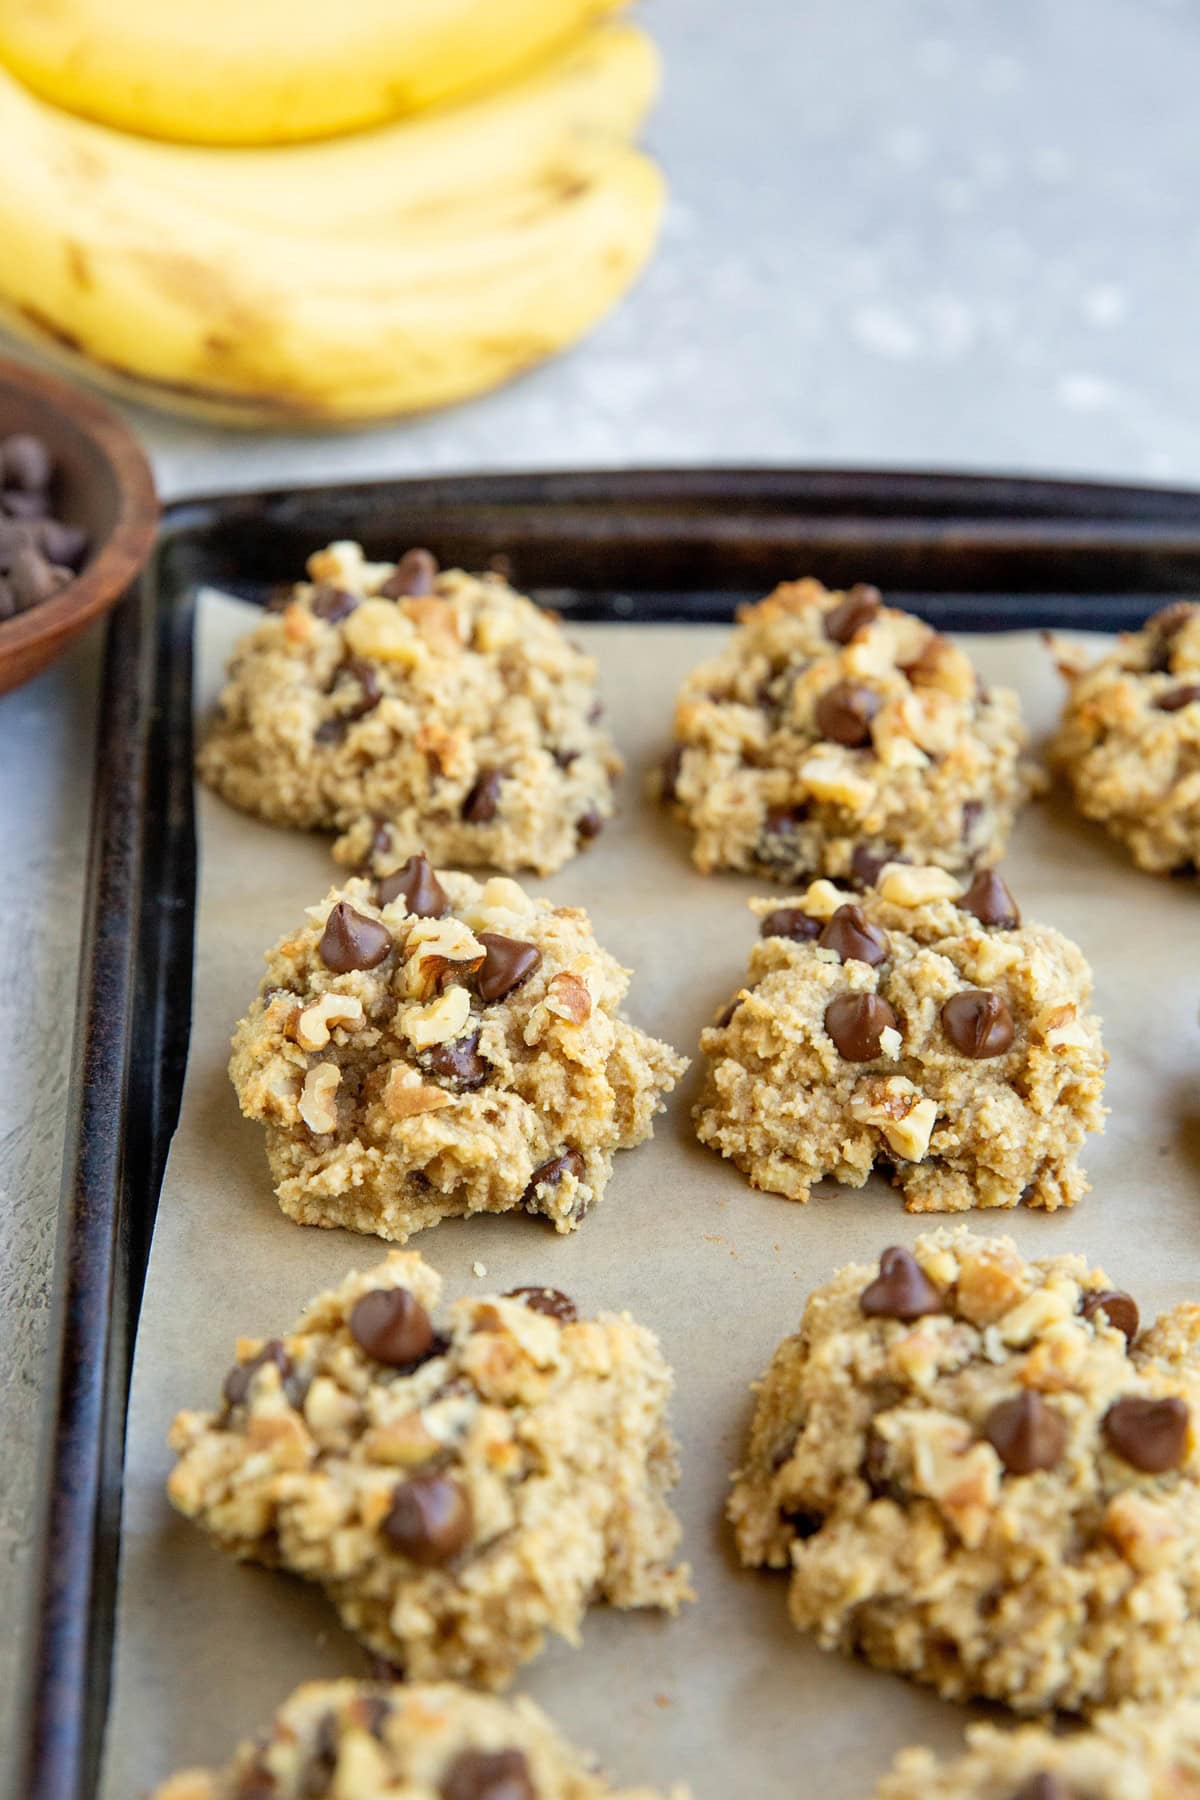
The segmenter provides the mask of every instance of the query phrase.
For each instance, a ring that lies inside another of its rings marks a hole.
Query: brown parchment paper
[[[679,1619],[594,1609],[578,1650],[554,1641],[519,1684],[623,1782],[689,1782],[695,1795],[861,1800],[898,1747],[917,1740],[954,1748],[969,1715],[899,1680],[820,1652],[786,1623],[784,1577],[740,1572],[722,1522],[723,1500],[748,1417],[748,1386],[798,1319],[806,1291],[846,1259],[868,1259],[939,1221],[909,1217],[888,1187],[830,1191],[805,1206],[752,1191],[732,1167],[694,1142],[687,1120],[699,1073],[695,1062],[649,1145],[619,1157],[606,1200],[570,1238],[522,1215],[443,1223],[410,1242],[443,1273],[449,1295],[540,1282],[566,1289],[586,1308],[627,1308],[659,1333],[678,1379],[673,1415],[684,1453],[678,1504],[699,1598]],[[229,1033],[257,987],[265,949],[329,888],[335,871],[324,839],[274,830],[238,814],[202,789],[194,1012],[187,1088],[161,1200],[138,1339],[129,1422],[119,1627],[105,1788],[109,1800],[130,1800],[181,1764],[223,1761],[301,1679],[361,1672],[367,1660],[316,1591],[278,1574],[234,1564],[166,1504],[167,1428],[177,1408],[214,1404],[238,1335],[282,1332],[309,1296],[386,1253],[378,1240],[293,1225],[275,1206],[259,1128],[241,1119],[226,1072]],[[1141,875],[1057,799],[1026,811],[1005,869],[1026,916],[1049,921],[1077,939],[1093,964],[1111,1063],[1108,1130],[1084,1155],[1094,1189],[1073,1212],[971,1214],[968,1223],[1012,1234],[1031,1255],[1081,1248],[1138,1297],[1144,1318],[1181,1297],[1200,1297],[1200,906],[1193,885]],[[699,1030],[739,983],[755,927],[744,901],[764,883],[694,871],[684,836],[640,797],[645,768],[664,748],[678,678],[725,635],[709,627],[571,626],[598,659],[612,727],[628,762],[619,817],[584,856],[535,889],[590,909],[601,941],[635,971],[629,1016],[695,1057]],[[1039,736],[1054,720],[1059,686],[1039,636],[971,640],[986,679],[1016,684]],[[209,594],[200,606],[197,705],[210,704],[232,642],[251,618],[246,606]]]

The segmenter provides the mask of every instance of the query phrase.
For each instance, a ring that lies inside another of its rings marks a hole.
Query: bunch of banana
[[[238,148],[156,141],[95,123],[35,96],[12,69],[69,104],[101,112],[100,52],[47,66],[63,18],[99,28],[109,0],[2,0],[0,21],[0,132],[12,178],[0,184],[0,323],[134,399],[241,424],[343,424],[434,406],[481,392],[575,340],[617,300],[652,250],[663,200],[658,169],[631,145],[657,85],[656,57],[648,38],[630,25],[594,20],[512,82],[486,95],[322,142]],[[242,120],[264,139],[379,109],[389,68],[391,106],[485,79],[559,28],[608,8],[601,0],[343,0],[340,8],[279,0],[192,0],[192,5],[120,0],[147,21],[144,61],[131,65],[125,89],[104,89],[120,122],[193,129],[202,92],[168,84],[154,57],[185,11],[227,30],[224,62],[209,52],[204,80],[253,85],[231,49],[238,16],[288,15],[288,30],[330,35],[356,14],[377,82],[325,97],[310,62],[279,61]],[[399,17],[441,45],[442,63],[396,60]],[[210,136],[227,135],[235,122],[214,90]]]

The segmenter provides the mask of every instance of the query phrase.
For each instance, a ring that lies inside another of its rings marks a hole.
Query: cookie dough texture
[[[980,1238],[960,1228],[919,1237],[912,1252],[886,1251],[879,1267],[847,1265],[808,1299],[799,1331],[780,1346],[760,1387],[750,1438],[729,1508],[744,1563],[789,1570],[791,1620],[826,1648],[854,1653],[934,1687],[946,1698],[985,1697],[1021,1711],[1092,1709],[1131,1699],[1162,1701],[1194,1689],[1200,1669],[1200,1413],[1200,1304],[1178,1304],[1138,1333],[1134,1301],[1080,1255],[1025,1261],[1008,1238]]]
[[[173,1504],[237,1557],[276,1566],[322,1585],[348,1629],[412,1680],[461,1679],[498,1688],[539,1651],[548,1631],[574,1642],[591,1603],[673,1611],[690,1596],[686,1569],[672,1561],[680,1533],[666,1496],[676,1477],[676,1452],[665,1418],[672,1377],[654,1337],[626,1315],[577,1319],[569,1299],[550,1290],[459,1299],[440,1332],[431,1324],[441,1282],[415,1253],[393,1252],[383,1264],[317,1297],[282,1340],[240,1339],[218,1410],[180,1413],[169,1437],[178,1459],[167,1486]]]
[[[821,880],[786,902],[751,901],[764,933],[751,951],[746,984],[700,1042],[709,1066],[694,1116],[698,1137],[733,1161],[756,1187],[806,1201],[812,1184],[825,1177],[859,1188],[875,1168],[889,1174],[912,1212],[1026,1205],[1051,1209],[1074,1203],[1089,1185],[1075,1158],[1087,1132],[1103,1128],[1101,1096],[1106,1059],[1091,1002],[1091,971],[1077,947],[1053,929],[1037,924],[988,924],[966,908],[972,894],[942,870],[887,866],[876,890],[858,897]],[[1001,1027],[986,1041],[961,1046],[950,1034],[954,1007],[991,1006]],[[869,1008],[878,998],[891,1025],[861,1045],[839,1028],[838,1009]],[[863,926],[876,941],[874,964],[826,946],[850,943]],[[779,928],[813,933],[797,939]]]
[[[963,1756],[943,1762],[922,1748],[904,1751],[875,1791],[874,1800],[1188,1800],[1200,1792],[1200,1702],[1186,1700],[1164,1707],[1125,1706],[1097,1718],[1093,1726],[1064,1736],[1030,1725],[1006,1732],[984,1725],[968,1729],[968,1750]]]
[[[346,1680],[308,1683],[295,1690],[278,1711],[265,1735],[240,1746],[231,1764],[224,1769],[183,1771],[158,1788],[152,1800],[249,1800],[257,1794],[277,1800],[573,1800],[657,1800],[649,1788],[616,1789],[561,1737],[541,1710],[526,1698],[508,1702],[449,1683],[406,1686]]]
[[[1200,606],[1180,602],[1154,615],[1140,631],[1122,635],[1114,649],[1089,668],[1064,659],[1060,665],[1069,685],[1062,721],[1050,748],[1050,761],[1067,782],[1082,815],[1101,824],[1128,850],[1137,866],[1152,872],[1167,873],[1200,865]]]
[[[1028,795],[1031,777],[1020,761],[1026,737],[1015,692],[983,687],[966,653],[916,617],[882,605],[873,587],[832,593],[812,579],[783,584],[761,603],[743,610],[726,650],[694,670],[680,689],[675,716],[675,745],[664,774],[662,791],[694,834],[694,860],[699,868],[753,871],[792,883],[821,875],[870,882],[874,866],[897,856],[958,871],[997,862],[1004,851],[1016,811]]]
[[[597,943],[585,912],[530,898],[513,880],[496,876],[484,885],[461,873],[434,874],[421,859],[413,859],[421,881],[380,907],[375,884],[357,878],[336,889],[269,953],[261,991],[235,1032],[230,1071],[244,1114],[265,1124],[269,1163],[282,1210],[301,1223],[345,1227],[398,1241],[446,1216],[524,1208],[550,1219],[559,1231],[573,1230],[608,1186],[614,1152],[642,1142],[686,1061],[618,1016],[630,976]],[[376,957],[370,966],[331,967],[327,955],[340,965]],[[363,947],[345,950],[345,930]]]
[[[343,864],[385,872],[422,847],[437,861],[549,873],[564,864],[612,815],[612,782],[622,765],[601,727],[593,661],[570,643],[557,619],[492,574],[477,578],[458,570],[438,571],[424,552],[411,552],[399,564],[366,562],[354,543],[336,543],[308,559],[309,582],[298,584],[281,613],[268,615],[237,647],[198,766],[202,778],[229,802],[272,823],[339,832],[333,855]]]

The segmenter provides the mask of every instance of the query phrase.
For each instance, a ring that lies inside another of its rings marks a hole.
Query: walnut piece
[[[440,989],[448,971],[464,975],[480,967],[485,957],[485,948],[466,925],[451,916],[443,919],[420,918],[411,929],[405,943],[406,980],[408,993],[418,999],[428,999]]]
[[[383,1095],[385,1109],[391,1117],[397,1120],[440,1109],[452,1104],[452,1097],[445,1089],[424,1084],[417,1071],[395,1063],[389,1072]]]
[[[879,877],[878,888],[881,899],[906,907],[918,907],[941,898],[958,899],[960,892],[960,883],[943,869],[936,867],[912,867],[902,864],[888,864]]]
[[[439,1044],[454,1041],[462,1035],[470,1017],[470,998],[465,988],[457,986],[449,988],[439,997],[422,1007],[412,1009],[405,1018],[404,1029],[409,1040],[418,1051]]]
[[[327,1134],[337,1129],[336,1094],[341,1082],[341,1072],[334,1063],[319,1063],[309,1070],[305,1078],[298,1106],[301,1119],[317,1135]]]
[[[295,1026],[295,1038],[302,1048],[309,1051],[321,1050],[329,1043],[332,1028],[339,1025],[352,1028],[362,1024],[364,1019],[362,1003],[357,997],[334,992],[325,992],[301,1012]]]
[[[591,997],[585,984],[578,976],[569,971],[562,971],[554,976],[549,983],[545,1004],[548,1011],[574,1025],[581,1025],[589,1018],[592,1008]]]

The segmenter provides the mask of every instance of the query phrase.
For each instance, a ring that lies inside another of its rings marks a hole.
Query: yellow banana
[[[657,66],[650,41],[630,25],[597,26],[575,47],[506,92],[438,115],[323,145],[255,151],[200,150],[128,138],[48,108],[0,73],[0,138],[23,179],[0,185],[0,311],[15,330],[140,399],[242,423],[352,422],[440,404],[479,392],[573,341],[619,297],[652,249],[663,199],[659,172],[628,144],[653,93]]]
[[[68,111],[138,134],[200,144],[267,144],[299,141],[362,128],[506,82],[554,50],[620,0],[337,0],[333,5],[311,0],[0,0],[0,61],[37,95]]]

